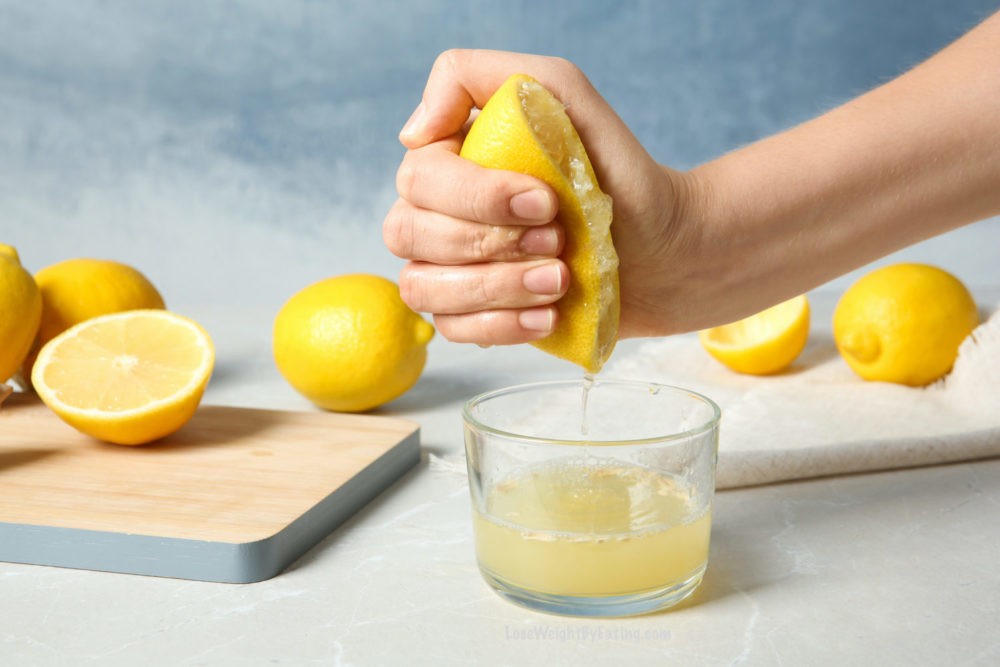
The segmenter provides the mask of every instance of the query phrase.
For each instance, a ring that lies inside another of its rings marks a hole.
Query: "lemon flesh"
[[[51,340],[41,349],[32,372],[32,382],[41,399],[61,418],[79,431],[108,442],[126,445],[144,444],[161,438],[176,431],[192,417],[198,406],[214,366],[214,348],[208,334],[193,320],[162,310],[138,310],[92,318],[69,329]]]
[[[0,243],[0,384],[11,377],[17,372],[30,350],[40,323],[42,308],[41,296],[33,278],[21,265],[16,250],[8,245]]]
[[[926,385],[946,375],[952,368],[961,343],[979,323],[978,307],[968,289],[953,275],[937,267],[914,263],[902,263],[876,269],[863,276],[844,292],[835,309],[833,320],[834,339],[842,357],[859,376],[866,380],[890,382],[916,387]]]
[[[808,299],[805,295],[801,295],[736,322],[699,332],[699,340],[709,354],[731,369],[744,374],[761,375],[774,374],[786,368],[797,358],[807,343],[810,326],[810,309]]]
[[[419,379],[427,359],[426,346],[433,336],[435,328],[402,302],[397,284],[383,277],[365,274],[349,274],[326,279],[310,285],[294,295],[284,304],[275,318],[272,338],[274,359],[280,373],[293,388],[321,408],[342,412],[360,412],[372,409],[398,397],[411,388]]]
[[[562,104],[538,82],[527,75],[518,74],[509,78],[486,103],[468,131],[460,155],[484,167],[520,172],[540,179],[553,188],[559,200],[558,220],[565,227],[566,241],[562,257],[569,267],[571,279],[568,291],[557,304],[560,316],[553,333],[532,344],[549,353],[577,364],[595,374],[610,356],[617,340],[620,308],[617,254],[611,238],[612,200],[600,188],[585,149]]]

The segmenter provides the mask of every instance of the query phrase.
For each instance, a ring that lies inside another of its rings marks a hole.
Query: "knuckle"
[[[453,315],[435,315],[433,319],[437,331],[447,340],[458,343],[474,343],[482,345],[491,345],[505,342],[507,336],[503,326],[502,317],[498,317],[495,311],[471,314]]]
[[[411,309],[419,311],[424,311],[424,296],[426,292],[426,287],[419,271],[411,265],[408,265],[401,270],[399,277],[399,281],[400,297]]]
[[[566,58],[559,56],[548,56],[547,58],[550,67],[557,72],[564,75],[567,74],[573,74],[578,71],[579,68],[572,62]]]
[[[555,68],[559,74],[559,76],[576,84],[587,82],[586,76],[582,70],[573,62],[565,58],[564,57],[553,57]]]
[[[412,153],[408,151],[401,162],[396,174],[396,186],[397,192],[403,199],[410,199],[416,188],[418,177],[418,169],[413,163]]]
[[[450,48],[440,53],[435,60],[431,70],[442,70],[450,72],[454,72],[457,68],[457,63],[463,56],[465,50],[456,48]]]
[[[414,241],[413,226],[402,209],[401,205],[397,203],[384,220],[382,232],[385,245],[394,255],[403,258],[412,258],[414,249]]]
[[[506,199],[506,186],[495,178],[489,178],[477,187],[465,189],[469,194],[468,207],[473,220],[484,223],[494,223],[505,220],[508,205]]]
[[[458,322],[456,316],[436,314],[433,317],[435,327],[438,333],[451,342],[466,342],[461,335],[461,329],[457,326]]]
[[[477,272],[472,280],[470,288],[470,295],[474,299],[475,303],[489,307],[496,306],[500,301],[503,295],[504,289],[498,289],[496,282],[493,278],[492,272]]]

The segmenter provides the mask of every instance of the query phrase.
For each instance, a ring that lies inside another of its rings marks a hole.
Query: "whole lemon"
[[[134,267],[111,260],[79,258],[62,261],[42,269],[36,273],[35,278],[42,295],[43,308],[41,325],[39,331],[39,347],[70,327],[96,316],[138,309],[163,309],[165,305],[161,295],[150,281]]]
[[[30,350],[40,323],[42,304],[40,293],[30,273],[21,266],[17,252],[13,247],[0,243],[0,384],[16,373]]]
[[[833,319],[834,338],[840,353],[853,370],[864,379],[897,383],[912,386],[924,386],[942,377],[951,370],[961,343],[979,323],[977,306],[968,289],[953,275],[937,267],[913,263],[902,263],[877,269],[863,276],[845,292],[836,307]]]
[[[315,404],[325,409],[346,412],[359,412],[371,409],[400,396],[417,382],[426,361],[426,347],[434,333],[434,328],[404,303],[394,282],[378,276],[365,274],[351,274],[329,278],[308,286],[291,297],[277,314],[273,329],[273,355],[279,371],[292,387]]]

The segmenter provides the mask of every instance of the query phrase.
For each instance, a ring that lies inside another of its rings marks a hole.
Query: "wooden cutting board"
[[[202,406],[194,418],[177,433],[156,443],[135,448],[99,443],[64,424],[36,398],[15,393],[0,408],[0,560],[5,561],[222,582],[249,583],[276,575],[420,460],[419,429],[415,423],[391,417]]]

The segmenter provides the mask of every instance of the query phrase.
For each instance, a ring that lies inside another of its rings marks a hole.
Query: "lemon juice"
[[[704,570],[708,555],[711,519],[709,505],[688,490],[680,480],[636,465],[614,463],[597,465],[584,459],[577,462],[552,462],[504,480],[487,489],[483,504],[474,511],[475,540],[481,569],[499,584],[546,595],[595,597],[640,595],[675,588],[693,590]]]

